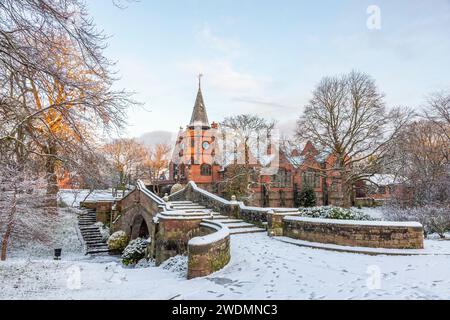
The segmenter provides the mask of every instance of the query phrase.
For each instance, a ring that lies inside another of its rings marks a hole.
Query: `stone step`
[[[243,222],[232,223],[224,224],[230,229],[250,228],[255,227],[253,224],[248,223],[241,221]]]
[[[87,235],[82,237],[86,240],[92,241],[95,240],[102,241],[103,237],[100,235]]]
[[[85,241],[85,242],[88,247],[97,246],[95,247],[102,246],[106,246],[108,245],[104,245],[106,244],[100,240],[95,240],[97,241]]]
[[[88,254],[94,254],[109,253],[109,249],[92,249],[94,250],[89,250],[85,253]]]
[[[91,225],[89,226],[80,226],[80,230],[83,231],[99,230],[99,227],[97,226]]]
[[[214,219],[211,219],[215,221],[218,220],[225,220],[229,219],[229,217],[224,215],[218,214],[219,215],[214,215]]]
[[[95,231],[97,232],[84,232],[84,233],[82,232],[83,235],[86,236],[90,237],[95,236],[101,236],[101,235],[100,231]]]
[[[168,204],[193,204],[193,202],[191,201],[169,201]]]
[[[225,225],[226,226],[231,229],[240,228],[245,228],[254,227],[254,225],[243,221],[244,220],[236,219],[205,219],[202,221],[207,222],[218,222]]]
[[[206,209],[206,207],[204,206],[171,206],[171,209],[176,210],[191,210],[198,209],[196,210]]]
[[[256,227],[252,227],[250,228],[244,228],[230,229],[230,235],[240,234],[255,233],[261,232],[265,232],[267,231],[261,228]]]
[[[84,239],[85,238],[93,238],[102,237],[100,233],[82,233]]]
[[[103,243],[87,243],[87,245],[88,249],[93,248],[108,248],[108,246]]]

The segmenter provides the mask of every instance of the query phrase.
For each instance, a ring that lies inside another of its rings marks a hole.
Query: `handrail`
[[[150,191],[141,180],[138,180],[136,184],[138,190],[141,191],[152,200],[158,204],[158,206],[162,207],[163,209],[163,211],[169,211],[170,209],[165,201],[157,195]]]

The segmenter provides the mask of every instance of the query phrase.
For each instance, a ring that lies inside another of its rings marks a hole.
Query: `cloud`
[[[146,145],[150,147],[153,147],[158,144],[167,144],[171,145],[175,143],[176,138],[177,134],[173,132],[165,131],[160,130],[162,131],[155,131],[147,132],[138,137],[137,140]]]
[[[231,39],[227,39],[214,34],[208,24],[205,24],[203,28],[197,35],[198,40],[203,44],[205,44],[211,49],[219,51],[224,54],[231,57],[237,57],[241,55],[242,48],[239,42],[235,40]]]
[[[257,77],[249,73],[237,70],[231,61],[226,59],[214,59],[210,60],[196,60],[179,64],[181,69],[192,74],[196,74],[201,73],[205,75],[205,79],[210,87],[233,96],[239,95],[243,93],[248,93],[255,94],[261,92],[270,79],[266,77]]]
[[[248,97],[237,97],[232,100],[239,102],[242,102],[250,104],[257,105],[264,108],[268,108],[273,111],[273,109],[280,109],[283,111],[285,111],[289,109],[297,109],[297,107],[292,106],[271,101],[267,101],[267,100]]]

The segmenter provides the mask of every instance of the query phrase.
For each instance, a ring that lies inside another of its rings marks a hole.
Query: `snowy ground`
[[[0,299],[230,299],[450,299],[450,255],[422,256],[373,256],[351,253],[344,253],[301,247],[270,238],[265,234],[234,235],[231,242],[232,260],[223,270],[204,278],[186,280],[186,257],[176,257],[159,267],[150,264],[141,268],[123,268],[117,258],[108,256],[94,257],[85,256],[77,227],[77,209],[61,209],[55,223],[54,239],[49,243],[39,245],[32,243],[24,247],[17,247],[10,253],[6,262],[0,262]],[[435,240],[426,240],[427,247],[439,247],[441,252],[450,252],[450,241]],[[63,247],[63,261],[52,261],[53,247]]]
[[[76,190],[68,189],[61,189],[58,195],[60,200],[66,205],[70,207],[78,207],[80,202],[84,200],[88,196],[86,200],[88,201],[99,200],[115,200],[112,194],[112,190],[96,190],[89,194],[89,190],[85,189]],[[121,197],[122,195],[122,191],[118,191],[118,196]],[[125,193],[126,194],[127,190]]]
[[[55,261],[47,259],[34,259],[14,258],[0,264],[0,299],[265,299],[450,299],[450,256],[371,256],[359,254],[341,253],[299,247],[272,239],[263,233],[232,236],[232,261],[224,269],[208,277],[191,280],[185,280],[185,258],[179,257],[160,267],[151,266],[144,268],[123,268],[117,258],[107,256],[92,258],[83,256],[81,250],[78,256],[72,253],[61,261]]]

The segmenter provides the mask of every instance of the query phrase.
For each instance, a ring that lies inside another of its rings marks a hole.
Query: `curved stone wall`
[[[380,248],[405,249],[419,249],[423,248],[423,228],[421,224],[417,222],[396,222],[374,221],[339,220],[296,217],[285,217],[283,220],[283,235],[290,238],[314,242],[350,246],[356,246]]]
[[[213,229],[215,232],[208,235],[194,238],[188,242],[188,279],[206,276],[215,272],[221,269],[229,263],[231,255],[230,252],[230,236],[228,228],[218,223],[202,223],[201,226]]]

